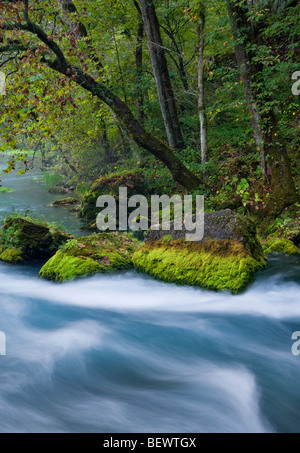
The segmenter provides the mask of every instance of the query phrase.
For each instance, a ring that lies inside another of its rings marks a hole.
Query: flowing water
[[[266,270],[258,274],[256,281],[246,292],[238,296],[161,283],[133,271],[113,276],[96,275],[90,278],[62,284],[56,284],[38,279],[39,266],[16,266],[0,263],[0,330],[6,334],[6,356],[0,356],[0,432],[157,432],[300,432],[300,357],[292,354],[292,332],[300,330],[300,257],[272,256]],[[75,232],[79,227],[79,221],[66,210],[45,206],[54,199],[27,174],[21,177],[11,176],[3,185],[17,188],[13,194],[0,194],[0,215],[11,207],[28,207],[52,221],[55,217]]]
[[[13,211],[24,212],[28,210],[30,214],[34,215],[49,222],[54,222],[63,227],[69,232],[79,234],[79,228],[85,223],[78,220],[76,213],[72,213],[63,206],[51,207],[53,201],[64,198],[68,196],[74,196],[72,192],[68,194],[53,194],[48,192],[44,181],[40,178],[41,174],[36,167],[28,171],[25,175],[18,175],[16,172],[6,175],[2,173],[1,184],[5,187],[14,189],[14,192],[8,193],[0,193],[0,219]],[[6,166],[5,163],[6,159],[0,156],[0,170]]]

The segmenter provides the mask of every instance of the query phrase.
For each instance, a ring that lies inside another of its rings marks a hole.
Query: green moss
[[[278,240],[284,239],[292,242],[296,246],[300,245],[300,211],[298,203],[296,203],[288,208],[278,217],[275,220],[267,218],[258,225],[258,231],[262,242],[264,246],[268,245],[269,248],[272,242],[273,243]]]
[[[288,254],[289,255],[296,254],[300,254],[300,249],[290,240],[282,238],[276,238],[274,239],[270,239],[263,242],[263,248],[266,254],[267,253],[271,253],[275,252]]]
[[[29,261],[43,259],[51,257],[63,243],[65,243],[71,236],[66,234],[49,224],[29,217],[22,217],[17,214],[13,214],[5,218],[0,234],[0,245],[2,252],[0,258],[6,261],[9,256],[15,253],[10,250],[18,250],[23,261]],[[20,261],[11,259],[10,262]]]
[[[243,243],[246,250],[248,254],[254,258],[255,260],[260,261],[262,255],[264,254],[261,243],[258,238],[257,235],[256,225],[254,221],[247,217],[240,215],[238,217],[238,222],[236,226],[233,230],[236,235],[243,239]]]
[[[64,199],[54,201],[52,204],[54,206],[68,205],[80,202],[81,201],[77,198],[73,197],[68,197],[66,198],[62,198]]]
[[[163,244],[167,244],[173,240],[172,235],[166,235],[164,236],[163,236],[162,240]]]
[[[93,260],[89,258],[81,258],[65,255],[62,251],[58,251],[42,268],[40,272],[40,276],[47,279],[56,281],[58,282],[75,279],[77,277],[91,275],[99,272],[99,264]]]
[[[0,193],[11,193],[15,191],[14,189],[5,187],[0,187]]]
[[[43,266],[40,272],[41,277],[59,282],[73,279],[98,273],[108,273],[133,268],[132,259],[132,255],[137,249],[139,245],[137,241],[133,240],[127,235],[100,233],[91,236],[70,240]]]
[[[22,257],[22,251],[18,249],[12,248],[10,248],[3,251],[0,248],[0,258],[3,262],[4,261],[12,263],[19,263],[24,261]]]
[[[151,193],[151,187],[149,187],[149,181],[146,180],[141,170],[136,170],[134,171],[127,171],[118,173],[114,173],[104,176],[103,176],[96,180],[91,189],[82,199],[81,208],[79,212],[79,216],[87,220],[94,220],[99,212],[99,208],[96,207],[96,202],[99,196],[104,195],[111,195],[115,197],[118,204],[119,188],[122,187],[126,187],[128,192],[128,198],[135,194],[143,194],[147,196]]]
[[[133,261],[135,268],[139,271],[148,273],[154,277],[167,282],[171,282],[183,285],[195,285],[203,288],[215,290],[230,290],[234,293],[237,293],[244,289],[253,279],[256,271],[265,267],[266,263],[266,259],[263,253],[256,259],[249,254],[241,242],[230,240],[209,240],[199,243],[186,242],[182,240],[173,241],[166,244],[164,240],[159,241],[150,242],[136,252],[133,257]]]

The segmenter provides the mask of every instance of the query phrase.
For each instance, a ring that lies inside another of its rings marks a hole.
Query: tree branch
[[[146,131],[142,125],[134,116],[132,112],[126,104],[108,88],[100,82],[98,82],[90,75],[80,68],[73,65],[66,59],[63,52],[55,41],[38,25],[28,20],[26,24],[15,23],[13,26],[6,23],[0,25],[0,29],[17,29],[30,32],[34,35],[50,49],[55,55],[55,60],[49,60],[44,57],[40,61],[50,68],[64,75],[105,103],[114,112],[134,141],[140,146],[148,151],[159,160],[163,162],[169,169],[175,181],[179,183],[187,189],[191,191],[197,189],[202,182],[202,180],[188,169],[181,161],[175,152],[166,144]]]
[[[29,2],[28,0],[24,0],[24,18],[25,22],[29,23]]]

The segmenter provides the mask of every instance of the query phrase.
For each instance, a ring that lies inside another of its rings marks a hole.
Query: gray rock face
[[[245,242],[246,238],[256,236],[256,228],[253,222],[249,219],[241,215],[235,213],[229,209],[219,211],[204,213],[204,235],[201,242],[208,238],[222,240],[229,239],[233,239],[241,242]],[[174,228],[174,220],[171,224],[170,230],[149,230],[146,235],[145,240],[148,241],[160,240],[164,235],[171,235],[174,240],[183,238],[192,231],[187,231],[184,224],[182,225],[182,229],[178,230]],[[193,223],[196,220],[195,215],[193,217]]]

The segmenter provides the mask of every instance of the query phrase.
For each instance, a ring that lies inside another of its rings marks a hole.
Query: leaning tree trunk
[[[194,191],[202,184],[202,180],[184,165],[174,151],[165,143],[146,131],[143,126],[134,116],[132,112],[129,108],[119,97],[114,94],[103,84],[97,81],[91,76],[83,71],[80,67],[75,67],[60,54],[60,50],[55,45],[56,53],[62,60],[57,57],[55,61],[44,60],[45,64],[52,69],[65,75],[77,84],[104,102],[114,113],[136,144],[148,151],[156,158],[167,166],[174,180],[190,191]],[[42,30],[37,26],[35,26],[37,36],[48,44],[48,38],[42,34]],[[49,45],[54,45],[50,41]]]
[[[86,90],[101,101],[112,110],[136,144],[146,150],[161,162],[167,166],[174,180],[190,191],[197,190],[202,183],[202,179],[196,175],[183,164],[178,156],[171,147],[156,137],[146,131],[144,127],[135,117],[127,104],[111,91],[111,89],[103,81],[99,81],[81,67],[73,65],[66,57],[62,49],[56,41],[38,24],[30,20],[28,13],[28,1],[25,5],[24,22],[14,21],[11,24],[4,20],[0,20],[0,30],[12,30],[21,32],[25,31],[31,34],[48,48],[54,57],[52,60],[48,55],[41,57],[40,63],[72,80],[78,86]],[[0,55],[5,52],[13,50],[17,50],[21,53],[26,52],[33,47],[31,42],[25,44],[20,41],[15,41],[7,45],[0,47]]]
[[[159,22],[156,13],[154,5],[152,0],[140,0],[142,14],[149,51],[157,88],[159,101],[169,144],[171,148],[177,149],[181,149],[184,147],[184,143],[179,121],[176,104],[173,91],[166,58],[161,35]]]

